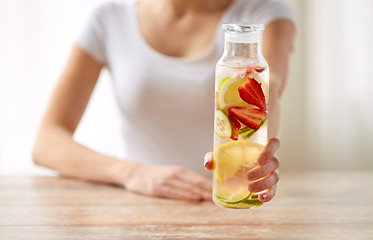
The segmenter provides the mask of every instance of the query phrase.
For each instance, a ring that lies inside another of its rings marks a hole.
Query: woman
[[[222,53],[223,34],[219,30],[222,22],[261,22],[266,24],[266,30],[264,34],[263,51],[271,69],[270,86],[270,125],[269,134],[271,138],[258,160],[260,166],[248,173],[248,188],[254,192],[261,192],[259,199],[264,202],[271,200],[275,194],[276,186],[279,176],[275,171],[279,166],[278,160],[274,155],[279,146],[279,140],[275,138],[278,129],[279,109],[279,99],[283,91],[286,79],[289,55],[291,50],[294,31],[294,26],[290,10],[281,2],[269,0],[147,0],[142,1],[130,0],[122,2],[107,3],[98,8],[82,32],[72,50],[70,57],[54,91],[42,122],[35,145],[33,158],[35,163],[55,170],[64,175],[104,183],[119,184],[132,191],[162,197],[191,200],[211,200],[211,182],[199,172],[199,157],[212,147],[213,132],[212,128],[214,70],[216,62]],[[123,137],[125,138],[127,159],[119,159],[98,153],[83,146],[73,140],[73,135],[83,113],[103,67],[110,69],[116,97],[123,117]],[[212,169],[211,153],[206,153],[205,158],[205,168]]]

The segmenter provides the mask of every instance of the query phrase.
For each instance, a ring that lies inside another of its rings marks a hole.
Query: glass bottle
[[[247,172],[256,166],[256,159],[266,143],[268,125],[267,116],[268,112],[269,72],[268,65],[262,54],[262,34],[264,30],[264,24],[231,23],[222,25],[225,35],[225,42],[224,53],[216,65],[215,84],[215,113],[214,128],[215,132],[214,139],[214,165],[213,200],[217,205],[230,208],[251,208],[261,206],[262,202],[258,200],[258,193],[250,193],[248,189]]]

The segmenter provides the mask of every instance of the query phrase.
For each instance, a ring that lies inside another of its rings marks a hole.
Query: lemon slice
[[[214,158],[216,166],[214,170],[214,173],[218,182],[221,182],[228,178],[234,176],[237,172],[239,175],[241,169],[246,169],[248,170],[256,166],[256,159],[265,146],[254,142],[242,141],[236,141],[234,142],[229,142],[221,145],[215,148],[214,153]]]
[[[231,78],[229,77],[227,77],[223,79],[220,83],[218,87],[218,91],[221,91],[222,88],[227,81],[231,80]]]
[[[216,192],[215,191],[215,196],[220,200],[228,204],[236,204],[244,201],[250,197],[252,195],[248,190],[247,186],[243,185],[233,193],[232,190],[227,188],[221,188],[223,187],[218,188]]]
[[[247,80],[246,78],[242,79],[237,79],[225,78],[221,83],[219,86],[219,90],[217,98],[218,103],[218,107],[222,110],[230,106],[235,106],[244,107],[248,106],[248,104],[242,100],[239,94],[238,89]]]

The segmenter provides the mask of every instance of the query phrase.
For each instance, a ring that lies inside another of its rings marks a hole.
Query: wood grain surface
[[[190,202],[156,198],[131,193],[121,188],[58,177],[0,177],[0,239],[36,239],[40,240],[49,239],[236,239],[317,240],[353,240],[373,240],[373,172],[313,172],[291,173],[282,173],[277,195],[271,202],[256,209],[246,210],[238,210],[221,208],[210,202]]]

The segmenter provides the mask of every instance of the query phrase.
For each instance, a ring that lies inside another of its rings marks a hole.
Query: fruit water
[[[215,94],[214,147],[214,165],[213,200],[217,205],[230,208],[252,208],[262,205],[257,193],[248,192],[248,181],[246,177],[246,173],[257,166],[256,160],[267,141],[269,86],[269,72],[268,65],[262,54],[261,43],[264,24],[239,24],[222,24],[225,32],[225,47],[223,55],[217,64],[215,78]]]

